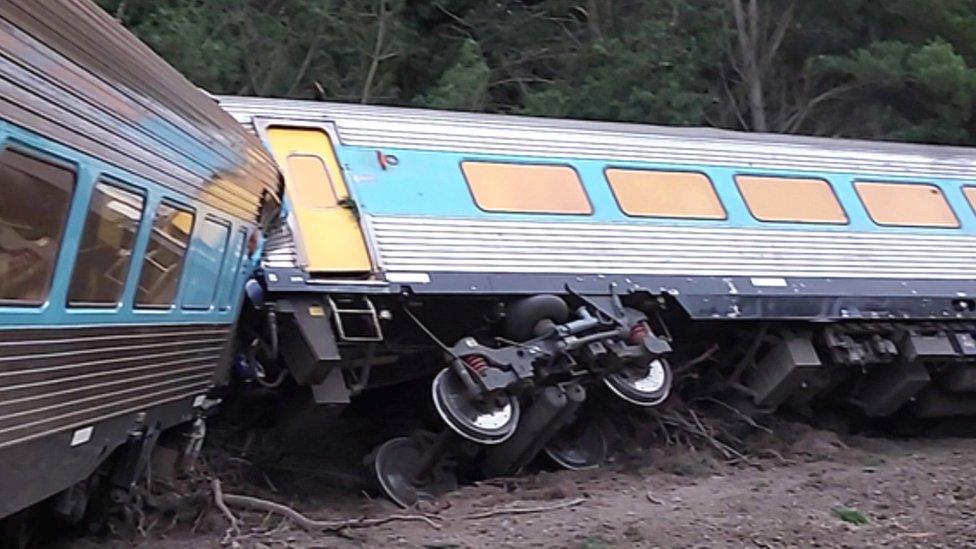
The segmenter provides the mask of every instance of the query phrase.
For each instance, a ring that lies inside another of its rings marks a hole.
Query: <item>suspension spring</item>
[[[484,377],[489,366],[487,359],[480,355],[469,355],[462,357],[462,359],[471,371],[483,377]]]
[[[650,331],[644,322],[639,322],[631,327],[629,337],[630,344],[640,344],[650,333]]]

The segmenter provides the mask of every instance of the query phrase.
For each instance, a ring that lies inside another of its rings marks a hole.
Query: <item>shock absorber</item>
[[[642,320],[631,327],[629,335],[629,342],[632,344],[639,344],[650,334],[650,330]]]
[[[480,355],[468,355],[461,358],[465,364],[472,372],[484,377],[485,373],[489,366],[487,359]]]

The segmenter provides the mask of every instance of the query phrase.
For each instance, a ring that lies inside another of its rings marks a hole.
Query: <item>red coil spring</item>
[[[470,355],[462,357],[462,359],[471,370],[481,376],[484,376],[489,366],[488,362],[482,355]]]
[[[645,337],[649,335],[649,330],[643,322],[639,322],[631,327],[630,331],[629,340],[632,344],[639,344]]]

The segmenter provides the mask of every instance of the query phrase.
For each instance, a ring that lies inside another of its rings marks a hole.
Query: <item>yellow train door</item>
[[[309,272],[320,273],[361,275],[370,271],[372,266],[362,231],[345,182],[329,135],[322,129],[273,126],[266,129],[266,137],[276,161],[284,173],[286,191],[297,226],[296,238],[300,239],[299,246]]]

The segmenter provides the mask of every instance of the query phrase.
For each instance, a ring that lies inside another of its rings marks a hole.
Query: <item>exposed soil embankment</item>
[[[229,506],[241,522],[239,530],[229,536],[226,516],[214,505],[192,521],[166,530],[164,523],[155,523],[146,536],[114,538],[120,546],[134,542],[150,546],[285,546],[358,547],[367,546],[442,547],[746,547],[859,547],[877,545],[909,547],[956,547],[976,544],[976,439],[945,438],[900,440],[859,436],[844,437],[800,424],[778,423],[774,435],[753,436],[747,446],[751,464],[719,462],[712,454],[673,445],[629,452],[602,469],[582,472],[546,472],[514,479],[494,479],[460,489],[437,502],[403,512],[386,502],[349,490],[318,491],[310,484],[295,490],[295,474],[278,486],[263,474],[229,474],[223,486],[227,492],[244,492],[286,504],[316,520],[349,521],[349,527],[313,534],[276,515]],[[413,520],[396,520],[369,527],[355,523],[359,518],[380,519],[403,513]],[[79,547],[106,542],[102,539],[72,542]],[[230,473],[233,460],[220,465],[225,473]]]

